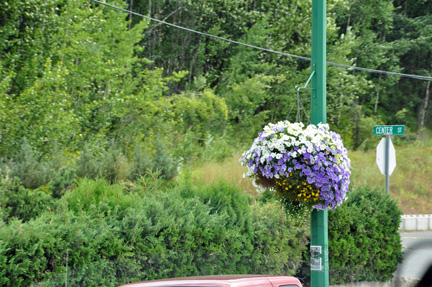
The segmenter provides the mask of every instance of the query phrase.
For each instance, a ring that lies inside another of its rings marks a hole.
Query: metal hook
[[[312,72],[309,78],[304,86],[302,87],[295,86],[295,90],[298,91],[301,89],[313,89],[311,88],[307,88],[307,87],[310,82],[312,78],[315,73],[315,71],[312,71]]]

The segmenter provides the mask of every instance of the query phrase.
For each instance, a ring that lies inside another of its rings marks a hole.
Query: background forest
[[[104,176],[112,181],[132,179],[149,169],[158,168],[165,179],[173,178],[178,167],[191,161],[223,158],[235,148],[247,144],[266,123],[287,119],[308,122],[309,100],[308,90],[302,90],[299,95],[302,108],[298,114],[294,86],[303,86],[310,74],[310,62],[261,51],[213,39],[146,20],[90,1],[78,0],[25,0],[3,2],[0,6],[2,17],[0,21],[0,150],[3,174],[22,177],[27,188],[41,186],[58,177],[66,178],[74,175],[92,177]],[[362,67],[427,76],[432,76],[432,1],[348,0],[330,0],[327,5],[328,61]],[[260,47],[302,56],[310,56],[311,2],[307,1],[266,0],[198,1],[115,1],[111,4],[178,25]],[[371,136],[372,126],[378,124],[405,124],[411,135],[401,140],[411,140],[422,131],[431,127],[430,81],[367,73],[328,65],[328,124],[340,133],[349,148],[366,150],[375,146],[378,139]],[[26,171],[35,175],[23,177]]]

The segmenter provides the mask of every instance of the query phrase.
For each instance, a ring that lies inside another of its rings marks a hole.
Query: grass
[[[400,207],[404,214],[432,214],[432,144],[415,142],[409,146],[401,147],[395,147],[396,151],[396,160],[397,164],[393,173],[390,177],[390,193],[391,197],[397,199]],[[244,191],[252,196],[259,196],[251,182],[248,178],[243,178],[243,174],[248,170],[241,166],[238,160],[240,157],[240,153],[227,158],[222,162],[209,162],[193,168],[192,173],[192,178],[197,181],[201,181],[208,184],[222,179],[236,184],[241,187]],[[367,152],[356,151],[348,153],[352,163],[351,189],[365,184],[373,187],[380,186],[385,190],[385,176],[381,174],[376,164],[376,158],[375,149]]]

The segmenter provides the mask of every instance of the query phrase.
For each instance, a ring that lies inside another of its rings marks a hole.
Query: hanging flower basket
[[[314,208],[319,209],[334,209],[343,202],[347,194],[350,181],[350,161],[347,155],[348,151],[344,146],[339,134],[330,131],[328,124],[309,125],[305,129],[303,123],[291,123],[287,120],[276,124],[268,124],[255,140],[251,148],[243,154],[239,161],[248,168],[247,176],[253,179],[258,191],[269,190],[278,196],[288,212],[292,214],[300,214],[310,211]]]

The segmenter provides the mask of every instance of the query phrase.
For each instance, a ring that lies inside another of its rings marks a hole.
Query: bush
[[[38,216],[45,211],[54,209],[55,205],[54,201],[51,196],[38,189],[34,190],[30,190],[24,187],[18,178],[10,179],[4,178],[0,180],[0,214],[2,217],[4,222],[8,222],[14,218],[25,222]]]
[[[76,171],[73,167],[65,165],[60,168],[55,174],[53,178],[49,183],[50,189],[52,194],[51,194],[53,198],[61,198],[67,189],[71,188],[76,179]]]
[[[80,157],[77,162],[77,176],[81,178],[81,177],[85,177],[89,178],[94,179],[101,176],[101,171],[102,169],[101,164],[97,159],[97,155],[95,151],[91,149],[90,148],[88,144],[85,144],[82,151],[80,151]]]
[[[108,210],[114,210],[117,212],[122,212],[129,208],[134,208],[139,199],[137,194],[128,195],[124,193],[122,186],[115,184],[110,185],[105,179],[92,180],[87,178],[81,178],[78,182],[76,187],[69,193],[64,196],[62,203],[66,204],[66,209],[73,211],[76,213],[88,212],[102,203],[108,206]],[[104,212],[101,216],[108,216]],[[101,215],[95,214],[96,217]]]
[[[32,148],[28,141],[25,139],[22,144],[19,152],[16,154],[14,159],[7,164],[10,169],[10,177],[18,177],[26,188],[34,189],[48,183],[53,171],[48,165],[40,161],[41,156],[36,153]]]
[[[113,142],[104,153],[103,151],[101,158],[102,170],[102,176],[106,179],[111,183],[124,181],[130,178],[133,170],[133,165]]]
[[[108,261],[128,251],[128,247],[124,245],[119,235],[119,226],[113,225],[108,218],[95,217],[88,213],[76,214],[64,211],[56,214],[46,213],[34,220],[24,223],[14,219],[6,226],[0,227],[0,276],[0,286],[31,286],[34,282],[47,281],[60,274],[65,275],[66,254],[69,253],[68,264],[72,270],[78,270],[75,277],[70,278],[69,283],[73,286],[99,286],[98,282],[107,283],[103,280],[106,273],[95,273],[101,271],[97,262]],[[92,278],[83,278],[82,273],[86,275],[92,274],[95,281],[94,285],[80,284],[88,282]],[[108,273],[115,274],[115,269],[113,268]],[[97,265],[93,270],[92,264]]]
[[[349,199],[345,204],[329,213],[329,241],[330,251],[329,255],[331,284],[336,284],[357,281],[387,281],[391,279],[399,264],[402,260],[402,248],[398,231],[402,213],[398,206],[396,201],[391,199],[382,188],[371,189],[368,185],[357,189],[349,194]]]
[[[82,179],[75,188],[60,199],[56,212],[45,212],[35,219],[24,223],[14,220],[7,224],[0,221],[0,286],[63,286],[65,282],[65,266],[68,261],[68,284],[75,286],[116,286],[120,284],[135,281],[192,275],[250,273],[293,274],[299,265],[304,240],[305,227],[290,225],[285,219],[285,215],[275,203],[249,205],[249,198],[237,188],[221,183],[206,187],[200,187],[183,184],[176,188],[155,193],[144,191],[124,193],[118,185],[110,185],[104,180]]]
[[[143,146],[139,144],[135,144],[137,145],[134,145],[133,154],[134,168],[132,172],[132,179],[136,180],[137,179],[141,177],[146,175],[146,173],[152,169],[152,162],[148,154],[145,150]]]
[[[163,141],[158,136],[155,142],[155,153],[153,161],[153,170],[159,170],[161,177],[165,180],[169,180],[173,178],[177,173],[177,169],[178,163],[168,152]]]
[[[402,248],[398,231],[402,213],[398,206],[396,201],[391,199],[389,195],[386,195],[384,190],[380,188],[373,189],[365,185],[352,191],[348,195],[348,199],[339,207],[328,213],[329,257],[329,276],[331,285],[348,283],[360,281],[387,281],[391,279],[399,264],[402,260]],[[310,268],[307,262],[296,276],[304,278],[306,286],[310,286]],[[304,255],[305,262],[309,261],[310,255],[309,250]]]

